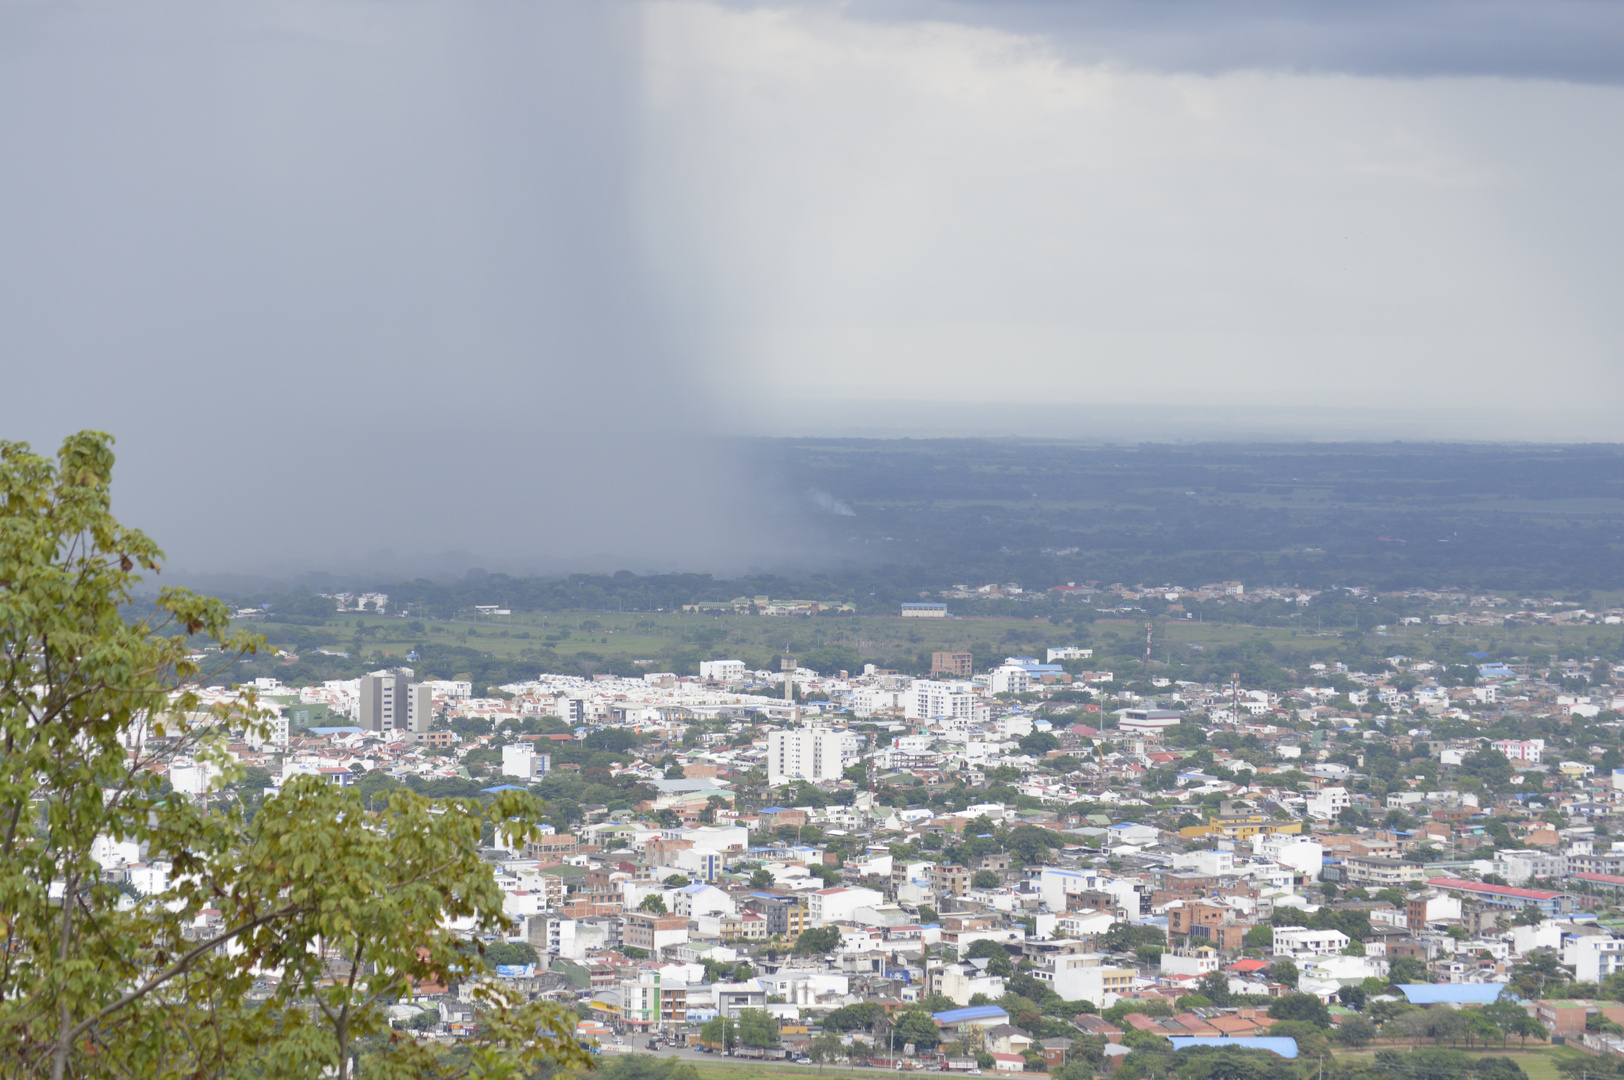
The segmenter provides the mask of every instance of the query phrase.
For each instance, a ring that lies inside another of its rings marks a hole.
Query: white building
[[[946,618],[948,613],[946,604],[928,603],[903,603],[900,611],[901,617],[914,618]]]
[[[990,676],[990,689],[993,694],[1021,694],[1029,691],[1032,683],[1031,674],[1026,667],[1010,664],[1006,664],[992,669]]]
[[[1192,871],[1211,876],[1233,873],[1235,866],[1234,852],[1219,850],[1198,850],[1173,855],[1173,870],[1178,871]]]
[[[814,782],[839,780],[844,769],[857,760],[857,737],[849,733],[818,727],[769,731],[767,768],[769,785],[777,786],[799,778]]]
[[[583,943],[577,937],[577,921],[554,914],[531,916],[527,923],[528,941],[540,951],[578,960],[584,957]]]
[[[277,710],[272,715],[262,718],[259,722],[263,727],[263,732],[251,728],[246,731],[245,736],[247,743],[255,750],[263,749],[266,745],[279,746],[287,746],[290,740],[290,721],[286,715]]]
[[[544,892],[524,890],[512,890],[504,893],[504,913],[512,919],[521,920],[540,914],[548,910],[547,896]]]
[[[1180,975],[1200,977],[1220,969],[1220,962],[1217,952],[1209,946],[1200,946],[1193,948],[1178,948],[1165,950],[1159,958],[1160,970],[1163,977],[1180,976]]]
[[[537,753],[533,745],[528,743],[519,743],[503,745],[503,774],[529,781],[542,778],[550,771],[550,755],[545,753]]]
[[[869,717],[904,708],[907,692],[901,689],[873,686],[864,686],[854,689],[850,698],[853,715],[859,718]]]
[[[982,994],[991,1000],[1003,996],[1006,990],[1003,978],[985,972],[986,960],[982,960],[950,964],[928,970],[930,992],[942,994],[964,1007],[977,994]]]
[[[1066,895],[1099,890],[1102,880],[1098,873],[1090,870],[1078,870],[1043,867],[1039,877],[1039,891],[1045,906],[1048,910],[1056,913],[1065,912],[1068,907]]]
[[[1159,738],[1169,728],[1177,726],[1183,717],[1178,711],[1149,708],[1126,708],[1117,711],[1119,729],[1126,735],[1154,738]]]
[[[976,697],[973,684],[965,682],[945,682],[929,680],[914,680],[904,699],[905,718],[920,719],[955,718],[970,722],[974,716]]]
[[[1043,928],[1045,919],[1052,920],[1052,930],[1063,933],[1069,938],[1081,940],[1107,932],[1117,921],[1113,913],[1105,911],[1080,911],[1069,915],[1059,916],[1052,914],[1037,916],[1039,929]]]
[[[747,669],[743,661],[727,659],[719,660],[701,661],[699,668],[700,679],[729,683],[743,680]]]
[[[1047,663],[1053,663],[1059,660],[1071,660],[1092,658],[1094,650],[1090,648],[1066,647],[1048,648],[1047,653]]]
[[[172,865],[164,861],[148,864],[136,864],[128,867],[128,879],[131,885],[144,896],[152,896],[166,891],[169,887],[169,873]]]
[[[1351,796],[1345,787],[1337,786],[1330,786],[1321,789],[1307,800],[1306,809],[1308,814],[1318,820],[1334,820],[1344,810],[1352,806]]]
[[[357,724],[376,732],[396,731],[428,732],[433,718],[432,690],[428,685],[413,683],[414,671],[409,668],[393,668],[373,672],[359,679],[359,704]]]
[[[874,907],[884,902],[884,894],[864,887],[837,887],[811,892],[808,897],[808,918],[813,927],[822,927],[834,922],[851,921],[856,910],[862,907]]]
[[[1119,996],[1131,990],[1135,973],[1132,968],[1109,966],[1109,957],[1099,953],[1061,954],[1039,958],[1031,973],[1034,978],[1049,985],[1052,991],[1068,1001],[1088,1000],[1103,1010],[1115,1004]]]
[[[1365,956],[1322,955],[1305,961],[1302,967],[1299,988],[1304,988],[1310,982],[1335,984],[1340,986],[1355,985],[1368,978],[1385,978],[1390,970],[1390,963],[1381,957]]]
[[[1510,761],[1541,764],[1545,744],[1543,739],[1530,739],[1528,740],[1497,740],[1491,744],[1493,749],[1501,753]]]
[[[1463,908],[1460,898],[1435,890],[1428,890],[1428,894],[1422,902],[1422,917],[1424,925],[1438,922],[1458,920],[1462,918]]]
[[[1273,955],[1300,959],[1308,957],[1339,955],[1351,940],[1347,935],[1335,930],[1315,930],[1297,927],[1276,927],[1273,932]]]
[[[1566,861],[1562,856],[1535,850],[1500,851],[1496,859],[1496,871],[1504,876],[1512,886],[1523,886],[1532,878],[1550,879],[1562,877],[1566,870]]]
[[[177,792],[184,795],[201,795],[211,790],[221,775],[218,770],[207,762],[177,759],[170,764],[169,777],[172,788]]]
[[[1258,854],[1294,871],[1308,876],[1313,880],[1319,879],[1324,864],[1324,850],[1322,845],[1297,835],[1279,833],[1262,835],[1253,839],[1254,849]]]
[[[669,896],[673,902],[671,910],[676,914],[696,918],[703,916],[734,916],[738,914],[737,905],[727,892],[705,882],[696,882],[677,889]]]
[[[1564,962],[1574,964],[1577,982],[1598,983],[1624,968],[1624,940],[1600,936],[1575,939],[1564,950]]]

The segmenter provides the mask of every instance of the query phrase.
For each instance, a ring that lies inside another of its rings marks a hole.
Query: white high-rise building
[[[246,740],[253,749],[258,750],[267,745],[287,746],[290,740],[290,720],[281,710],[276,710],[274,714],[263,719],[265,730],[263,734],[252,729],[246,732]]]
[[[768,738],[768,781],[773,787],[799,778],[813,782],[838,780],[847,766],[857,759],[857,737],[849,733],[820,727],[770,731]]]
[[[1019,694],[1029,692],[1032,680],[1030,671],[1024,665],[1006,664],[993,669],[990,674],[990,689],[993,694]]]
[[[970,721],[974,719],[975,694],[973,684],[964,682],[945,682],[929,680],[915,680],[904,699],[905,717],[911,719],[955,718]]]
[[[420,733],[428,731],[433,718],[433,689],[430,685],[411,682],[415,673],[409,668],[394,668],[373,672],[359,679],[359,696],[358,725],[378,732],[398,730]]]

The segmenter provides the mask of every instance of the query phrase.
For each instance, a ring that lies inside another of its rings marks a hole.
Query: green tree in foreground
[[[807,1048],[807,1056],[821,1068],[827,1062],[839,1060],[846,1056],[846,1048],[840,1036],[835,1032],[826,1030],[809,1041]]]
[[[706,1045],[731,1050],[737,1043],[735,1024],[731,1018],[718,1017],[703,1025],[700,1032],[700,1041]]]
[[[1304,1021],[1321,1028],[1330,1028],[1330,1014],[1328,1009],[1317,996],[1310,994],[1294,993],[1276,999],[1269,1005],[1267,1013],[1269,1017],[1284,1021]]]
[[[741,1011],[738,1017],[738,1038],[744,1045],[759,1048],[777,1046],[780,1038],[778,1024],[774,1017],[764,1009],[746,1009]]]
[[[111,438],[88,431],[67,439],[54,462],[17,443],[0,443],[0,892],[7,941],[0,967],[0,1079],[130,1075],[151,1078],[275,1076],[348,1080],[356,1047],[366,1040],[370,1074],[392,1077],[515,1077],[538,1065],[587,1066],[590,1060],[574,1038],[575,1016],[559,1007],[523,1004],[494,989],[482,995],[479,1034],[455,1054],[392,1034],[385,1010],[421,982],[468,977],[487,969],[478,952],[445,928],[458,919],[480,934],[506,933],[501,891],[477,851],[482,832],[492,822],[517,837],[534,835],[541,813],[530,795],[509,791],[492,801],[427,799],[399,789],[373,814],[360,796],[313,777],[293,779],[246,817],[236,792],[189,800],[169,792],[159,773],[187,758],[214,770],[220,789],[244,777],[223,749],[227,738],[265,725],[250,693],[230,704],[203,708],[196,690],[209,676],[193,658],[203,642],[219,645],[224,664],[263,647],[260,639],[231,632],[226,605],[179,589],[162,589],[144,619],[125,619],[141,571],[156,573],[162,555],[150,539],[111,516]],[[109,841],[146,845],[148,862],[172,864],[167,888],[130,906],[100,878],[99,845]],[[250,1006],[245,997],[265,970],[281,976],[271,996]],[[220,913],[204,936],[187,936],[205,908]]]
[[[913,1043],[918,1051],[925,1051],[934,1048],[940,1040],[940,1033],[931,1014],[923,1009],[910,1009],[897,1019],[894,1032],[894,1044],[899,1051],[906,1043]]]

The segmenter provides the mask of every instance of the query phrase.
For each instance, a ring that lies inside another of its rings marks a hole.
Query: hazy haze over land
[[[829,509],[714,438],[732,433],[1047,434],[1129,440],[1233,435],[1618,440],[1623,155],[1624,9],[1605,3],[951,3],[546,3],[0,3],[0,352],[6,368],[0,434],[52,450],[66,431],[97,426],[119,435],[121,513],[159,538],[180,570],[293,570],[350,566],[567,568],[577,564],[718,569],[819,556],[795,516]]]

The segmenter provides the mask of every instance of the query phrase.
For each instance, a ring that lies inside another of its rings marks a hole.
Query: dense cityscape
[[[1612,906],[1624,881],[1624,666],[1610,637],[1607,655],[1467,653],[1450,626],[1610,627],[1624,611],[1443,589],[1364,599],[1407,604],[1410,650],[1351,668],[1328,633],[1324,655],[1259,685],[1166,678],[1154,657],[1156,634],[1206,604],[1310,603],[1318,592],[1252,589],[1233,581],[1195,589],[1058,585],[1090,606],[1082,637],[1102,642],[1116,671],[1059,625],[1038,655],[1010,655],[981,671],[970,649],[936,649],[922,676],[881,668],[817,671],[786,655],[767,670],[719,655],[686,672],[551,674],[477,689],[471,679],[418,677],[416,649],[366,676],[296,686],[260,676],[252,684],[272,723],[229,753],[242,772],[224,794],[253,803],[297,777],[313,776],[381,805],[394,790],[479,798],[523,790],[546,801],[543,834],[517,841],[488,826],[481,851],[503,893],[504,933],[472,935],[494,967],[481,978],[425,986],[388,1010],[395,1027],[453,1043],[478,1029],[480,981],[573,1009],[579,1037],[611,1053],[640,1049],[908,1068],[1088,1074],[1223,1040],[1296,1059],[1398,1040],[1553,1040],[1601,1054],[1623,1053],[1624,923]],[[137,899],[169,889],[172,868],[110,841],[98,855],[105,876]],[[840,608],[746,600],[689,615],[806,625]],[[1002,585],[942,590],[943,600],[903,603],[894,625],[949,626],[954,599],[1024,591]],[[178,757],[166,765],[172,790],[202,802],[222,797],[220,765]],[[1162,601],[1139,658],[1111,625],[1150,596]],[[377,592],[329,596],[335,612],[410,621]],[[490,604],[462,614],[463,625],[495,625],[515,613]],[[203,704],[238,701],[244,691],[223,683],[204,693]],[[259,607],[237,613],[251,624],[277,615]]]

